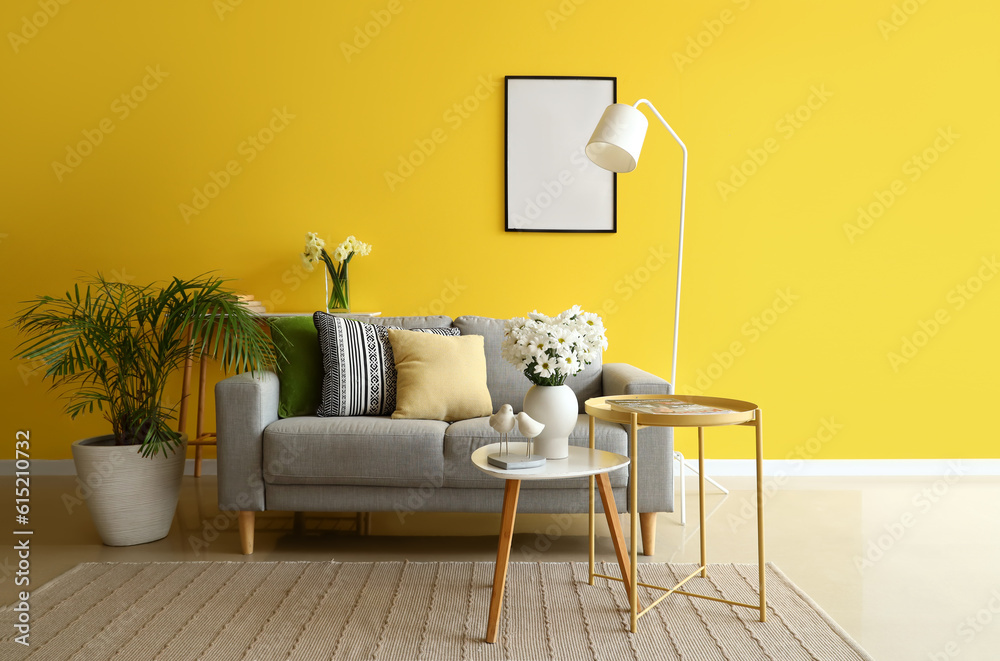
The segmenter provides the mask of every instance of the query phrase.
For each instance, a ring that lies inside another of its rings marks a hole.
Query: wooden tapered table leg
[[[609,527],[616,555],[620,568],[626,592],[630,599],[631,594],[630,565],[628,550],[625,543],[623,532],[609,478],[607,472],[595,476]]]
[[[500,612],[502,605],[511,546],[514,523],[520,487],[520,480],[514,479],[507,479],[505,484],[501,526],[488,620],[486,642],[495,643],[498,633]]]

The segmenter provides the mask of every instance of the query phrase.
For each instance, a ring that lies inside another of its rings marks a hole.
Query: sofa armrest
[[[670,383],[659,377],[626,363],[608,363],[603,365],[602,374],[602,387],[604,396],[615,396],[644,394],[663,395],[671,394],[673,389]]]
[[[274,372],[241,373],[220,381],[215,387],[216,409],[218,500],[220,509],[239,511],[265,511],[265,502],[263,475],[263,432],[268,425],[278,419],[279,380]]]

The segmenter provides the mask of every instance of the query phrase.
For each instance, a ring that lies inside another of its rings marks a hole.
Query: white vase
[[[562,459],[568,457],[569,437],[576,425],[578,419],[579,405],[574,391],[568,385],[548,386],[532,385],[524,397],[523,410],[533,419],[545,425],[544,429],[534,440],[533,453],[551,459]]]

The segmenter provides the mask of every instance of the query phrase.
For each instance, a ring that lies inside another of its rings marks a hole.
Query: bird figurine
[[[527,438],[526,449],[526,456],[530,456],[531,439],[539,435],[543,430],[545,425],[531,418],[527,413],[522,411],[515,416],[517,421],[518,430],[520,434]]]
[[[489,424],[495,431],[501,435],[501,450],[506,440],[509,453],[509,442],[507,435],[515,428],[515,418],[512,407],[508,404],[503,404],[498,411],[489,417]]]

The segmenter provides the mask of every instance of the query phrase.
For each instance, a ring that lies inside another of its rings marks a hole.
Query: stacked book
[[[253,312],[258,314],[262,314],[266,312],[266,308],[262,302],[256,300],[253,295],[245,294],[240,294],[237,299]]]

